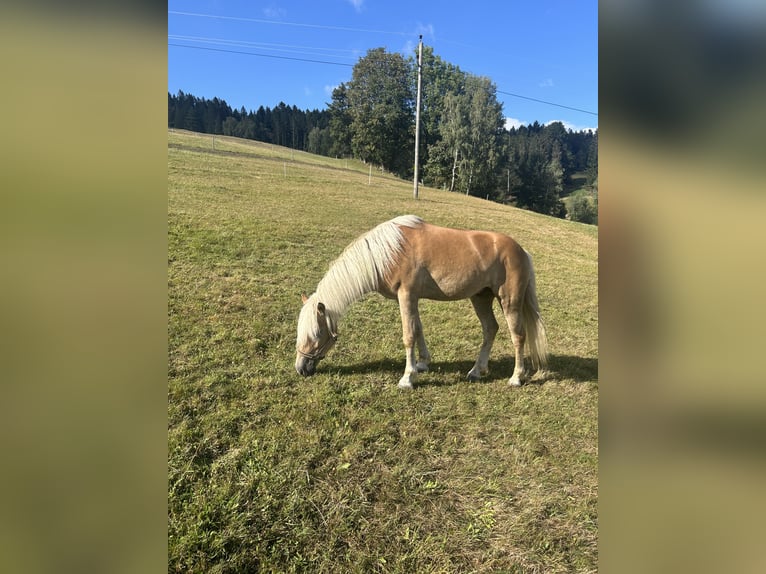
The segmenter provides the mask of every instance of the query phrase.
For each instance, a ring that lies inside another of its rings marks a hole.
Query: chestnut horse
[[[405,215],[381,224],[352,242],[333,263],[310,297],[302,296],[303,304],[298,321],[295,368],[300,375],[313,375],[317,366],[336,342],[339,322],[349,306],[371,292],[377,292],[388,298],[399,300],[406,357],[405,371],[398,384],[400,388],[411,389],[418,373],[428,370],[430,359],[418,310],[418,301],[422,298],[445,301],[469,298],[482,325],[483,339],[477,360],[468,374],[469,380],[477,380],[488,371],[489,356],[498,327],[492,308],[494,299],[499,301],[508,324],[515,352],[515,366],[508,384],[518,386],[527,379],[524,363],[525,344],[534,369],[541,370],[547,366],[547,344],[545,330],[539,311],[531,256],[512,237],[496,232],[459,230],[431,225],[412,215]],[[417,344],[418,360],[414,354]]]

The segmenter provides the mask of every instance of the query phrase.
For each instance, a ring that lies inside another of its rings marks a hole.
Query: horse
[[[520,387],[527,379],[524,361],[525,346],[534,369],[541,373],[547,366],[547,338],[536,295],[535,276],[531,255],[509,236],[498,232],[453,229],[433,225],[414,215],[403,215],[380,224],[352,242],[331,265],[311,296],[301,295],[303,304],[298,317],[295,370],[302,376],[314,375],[318,364],[337,343],[339,323],[349,306],[372,291],[399,302],[406,358],[405,371],[398,383],[400,389],[412,389],[418,374],[428,370],[431,356],[426,345],[418,309],[419,299],[447,301],[469,298],[482,326],[483,340],[476,362],[467,374],[469,380],[477,380],[487,373],[489,357],[498,328],[492,307],[495,299],[499,301],[509,328],[515,353],[515,365],[508,384]]]

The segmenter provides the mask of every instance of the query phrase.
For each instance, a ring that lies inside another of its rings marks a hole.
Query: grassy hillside
[[[170,131],[168,137],[169,297],[168,514],[169,572],[595,572],[597,561],[597,228],[552,218],[459,195],[421,187],[419,201],[412,200],[412,185],[374,171],[357,162],[324,158],[244,140]],[[421,315],[433,362],[413,392],[402,392],[395,386],[405,367],[397,304],[372,294],[351,308],[341,325],[339,342],[311,379],[294,372],[296,321],[303,291],[311,293],[331,262],[351,240],[380,222],[403,213],[414,213],[435,224],[503,231],[515,237],[534,257],[540,303],[550,342],[552,378],[515,389],[507,385],[513,362],[509,334],[496,306],[501,325],[490,362],[490,375],[478,384],[465,381],[481,342],[481,328],[469,302],[421,303]]]

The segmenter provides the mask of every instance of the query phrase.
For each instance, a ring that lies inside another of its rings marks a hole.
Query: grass
[[[248,141],[172,131],[168,135],[169,298],[168,469],[168,568],[169,572],[588,572],[597,568],[597,228],[422,187],[419,201],[412,200],[412,184],[375,172],[358,162],[324,158]],[[302,290],[311,293],[330,263],[353,238],[384,220],[403,213],[415,213],[436,224],[504,231],[512,235],[534,255],[540,300],[551,348],[551,379],[516,389],[505,384],[512,370],[511,340],[502,321],[486,380],[475,384],[464,380],[478,350],[482,332],[469,302],[421,303],[421,316],[434,361],[413,392],[400,392],[396,386],[404,364],[397,304],[372,294],[351,308],[341,325],[339,343],[312,378],[304,379],[293,371],[296,322]]]

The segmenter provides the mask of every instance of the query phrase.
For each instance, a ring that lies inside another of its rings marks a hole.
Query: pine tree
[[[196,132],[199,132],[201,127],[201,123],[194,105],[187,108],[186,114],[183,120],[183,129]]]
[[[598,132],[596,131],[593,135],[591,142],[588,148],[586,170],[586,184],[590,186],[597,185],[598,175]]]

